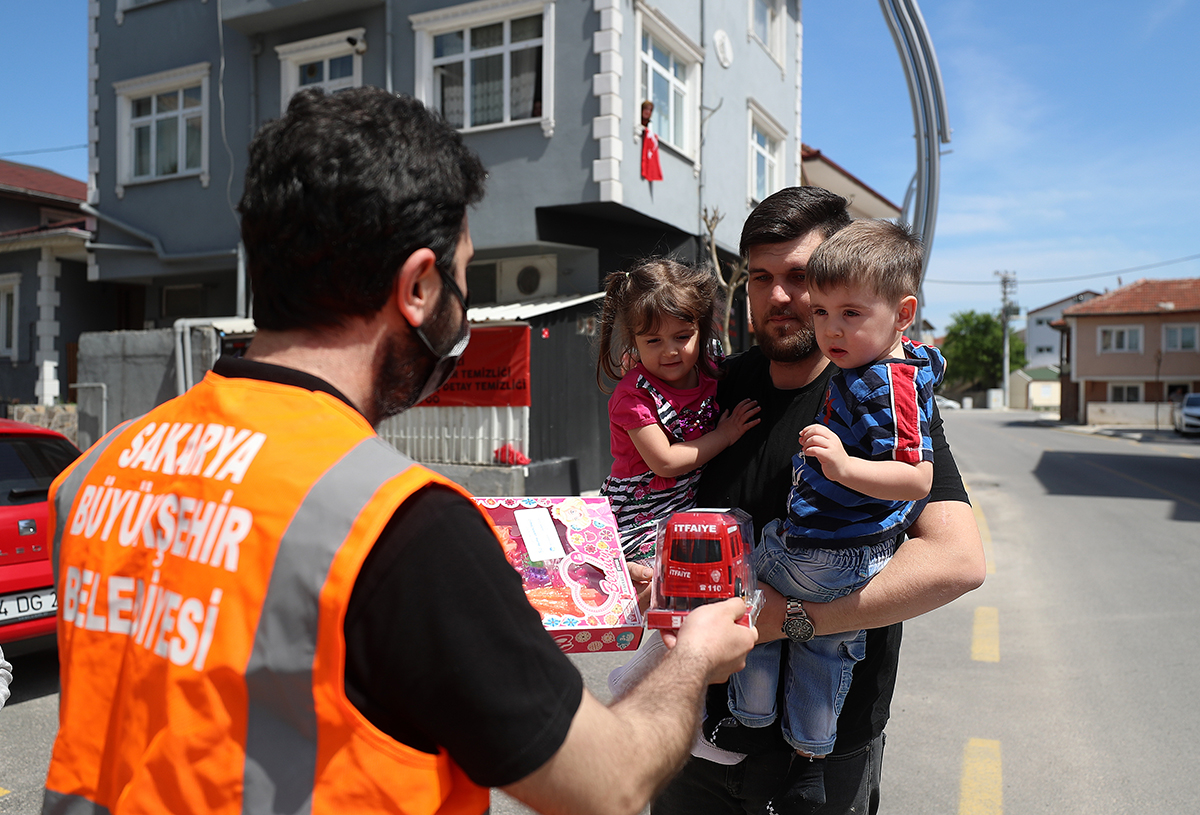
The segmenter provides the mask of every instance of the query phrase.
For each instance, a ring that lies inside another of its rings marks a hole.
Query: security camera
[[[367,50],[366,40],[354,37],[347,37],[348,44],[353,48],[354,52],[361,55]]]

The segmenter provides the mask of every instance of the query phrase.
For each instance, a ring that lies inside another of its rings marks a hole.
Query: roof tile
[[[0,159],[0,189],[11,191],[50,195],[85,202],[87,195],[87,187],[86,183],[46,169],[12,162]]]
[[[1063,316],[1115,315],[1130,314],[1153,314],[1192,311],[1200,311],[1200,278],[1159,280],[1142,279],[1094,298],[1086,302],[1068,307],[1063,312]]]

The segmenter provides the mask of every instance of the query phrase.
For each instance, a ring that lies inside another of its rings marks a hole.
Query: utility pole
[[[1003,394],[1003,408],[1008,409],[1010,405],[1010,389],[1009,378],[1010,358],[1009,319],[1010,315],[1015,315],[1017,308],[1015,301],[1010,300],[1010,295],[1015,295],[1017,282],[1015,272],[1007,272],[997,271],[993,273],[1000,278],[1002,297],[1001,319],[1003,342],[1002,382]]]

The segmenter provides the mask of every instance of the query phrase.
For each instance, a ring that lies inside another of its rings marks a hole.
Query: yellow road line
[[[0,788],[0,797],[2,797],[8,794],[12,791],[2,788]]]
[[[972,738],[965,747],[960,790],[958,815],[1002,815],[1001,756],[1000,741]]]
[[[974,617],[971,657],[973,661],[994,662],[1000,662],[999,645],[999,631],[998,608],[992,607],[976,607]]]

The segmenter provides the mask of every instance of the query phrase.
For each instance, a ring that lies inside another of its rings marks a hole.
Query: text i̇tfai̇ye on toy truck
[[[745,625],[752,625],[762,602],[750,556],[753,539],[753,524],[747,513],[738,509],[696,509],[677,513],[659,523],[655,567],[650,606],[646,614],[647,627],[653,629],[677,629],[690,611],[702,605],[741,596],[747,604],[747,612],[740,622]]]

